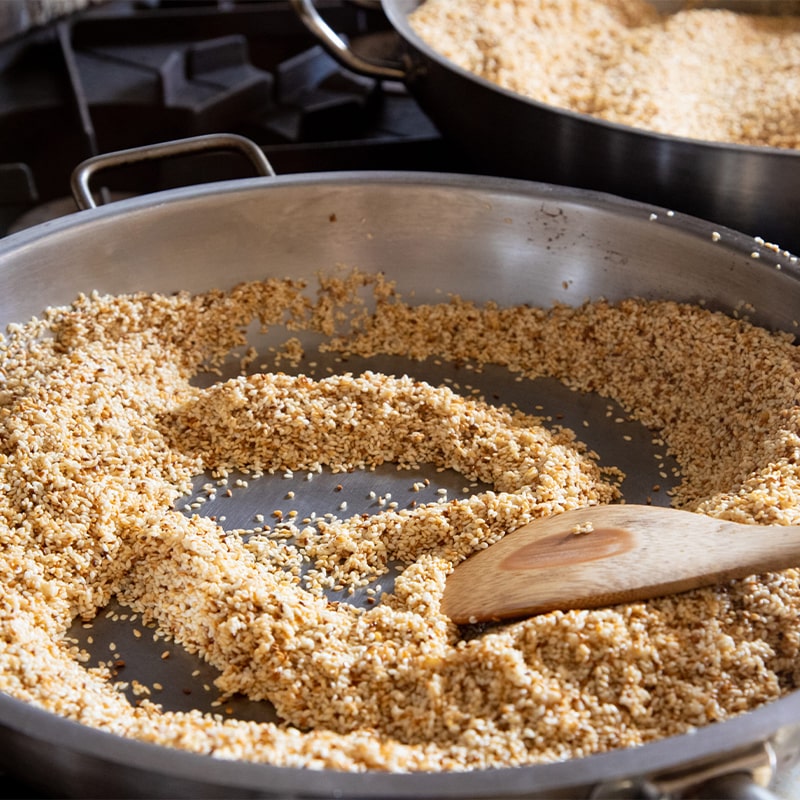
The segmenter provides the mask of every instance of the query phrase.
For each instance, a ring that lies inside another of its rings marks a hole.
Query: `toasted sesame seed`
[[[786,57],[800,47],[800,17],[737,13],[731,3],[728,10],[688,7],[664,14],[644,0],[566,0],[556,3],[527,0],[486,4],[480,0],[425,0],[408,18],[414,30],[432,47],[457,65],[509,90],[547,104],[645,130],[708,141],[800,149],[800,127],[795,103],[788,101],[782,86],[800,80],[800,62]]]
[[[198,389],[190,373],[241,344],[240,327],[255,311],[282,319],[289,309],[304,309],[296,323],[324,334],[334,309],[350,305],[366,285],[374,285],[377,309],[327,343],[334,351],[369,358],[402,345],[414,358],[505,365],[521,378],[558,377],[576,391],[594,390],[618,402],[628,419],[651,426],[659,465],[677,459],[672,503],[702,513],[756,523],[800,524],[800,481],[795,470],[800,427],[797,350],[789,338],[693,305],[636,300],[547,309],[480,307],[452,296],[440,305],[408,306],[381,277],[356,274],[326,287],[314,320],[293,281],[257,283],[226,293],[81,298],[73,305],[11,330],[0,349],[0,374],[6,382],[0,412],[0,528],[5,539],[0,690],[110,732],[224,757],[315,768],[396,771],[461,770],[560,761],[685,732],[766,704],[796,687],[799,655],[800,576],[793,570],[641,603],[533,617],[464,636],[439,610],[446,576],[455,564],[529,520],[585,505],[621,500],[620,481],[576,435],[513,407],[492,406],[453,388],[375,372],[337,374],[319,381],[280,372],[245,375]],[[401,509],[382,495],[380,513],[341,519],[329,512],[308,512],[302,531],[291,512],[276,511],[276,530],[221,529],[224,519],[182,514],[180,501],[206,467],[218,483],[237,474],[275,476],[366,469],[390,462],[461,472],[475,494]],[[158,647],[184,647],[220,670],[213,707],[226,713],[174,713],[149,702],[162,684],[127,683],[140,704],[133,707],[111,673],[120,658],[90,668],[63,634],[77,610],[87,619],[111,595],[154,626]],[[226,714],[236,693],[273,703],[283,723],[243,721]],[[325,596],[332,590],[370,598],[361,609]],[[280,352],[301,355],[294,344]]]

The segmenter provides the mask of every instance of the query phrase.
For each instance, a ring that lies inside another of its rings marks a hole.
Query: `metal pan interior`
[[[698,301],[738,314],[745,305],[754,319],[771,328],[793,331],[800,290],[796,259],[742,235],[657,208],[592,193],[512,181],[433,175],[332,175],[320,177],[239,182],[139,198],[11,236],[0,247],[0,319],[5,323],[22,320],[49,305],[68,302],[79,292],[177,291],[229,287],[242,280],[287,275],[309,278],[341,261],[396,278],[401,295],[414,293],[419,301],[440,301],[451,292],[477,300],[544,305],[631,296]],[[552,380],[518,381],[505,370],[386,357],[342,360],[315,350],[313,337],[305,342],[308,355],[299,365],[281,364],[279,368],[318,376],[369,369],[439,383],[544,416],[550,424],[572,427],[606,464],[618,466],[628,475],[622,489],[627,502],[668,503],[675,467],[649,432],[604,397],[574,393]],[[410,473],[389,468],[345,474],[275,475],[232,484],[232,493],[195,505],[208,476],[197,476],[195,496],[186,499],[186,512],[214,515],[232,529],[250,529],[276,511],[327,514],[379,513],[388,497],[401,505],[477,491],[457,474],[424,469]],[[70,634],[98,661],[109,662],[125,680],[135,680],[168,710],[198,709],[244,719],[273,720],[272,707],[237,697],[220,700],[213,688],[214,670],[113,605],[88,624],[76,623]],[[275,367],[274,349],[287,333],[279,330],[251,338],[259,354],[251,369]],[[417,780],[394,777],[364,783],[384,796],[418,790]],[[725,744],[743,745],[750,736],[745,718],[720,727],[734,732]],[[464,791],[470,782],[441,783],[435,778],[428,790],[438,794]],[[352,777],[326,775],[327,785],[360,794]],[[371,604],[376,596],[364,590],[349,596],[331,595],[344,603]],[[169,792],[184,793],[194,775],[181,774]],[[126,791],[135,791],[132,771],[115,776]],[[55,789],[68,770],[41,777]],[[223,376],[235,374],[240,359],[234,354]],[[531,768],[547,784],[556,772]],[[661,743],[654,753],[669,761],[668,743]],[[381,590],[391,590],[391,575],[381,579]],[[412,485],[427,478],[429,483],[420,494]],[[115,775],[106,775],[103,786],[114,785]],[[304,772],[291,775],[302,788]],[[21,746],[9,737],[10,753]],[[36,742],[36,730],[23,731]],[[265,790],[249,783],[246,790]]]

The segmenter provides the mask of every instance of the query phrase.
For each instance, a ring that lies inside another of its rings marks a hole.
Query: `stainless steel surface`
[[[405,44],[400,64],[390,65],[391,76],[401,78],[445,137],[468,157],[478,171],[605,191],[679,210],[765,239],[800,253],[800,203],[796,202],[800,178],[800,151],[708,142],[649,132],[550,106],[502,88],[453,64],[424,42],[409,25],[408,16],[422,0],[383,0],[384,11]],[[349,68],[380,79],[381,73],[359,56],[319,18],[312,0],[291,0],[301,18],[329,51]],[[751,8],[735,0],[715,4],[737,8]],[[780,8],[799,8],[794,0]]]
[[[794,332],[800,303],[800,271],[796,260],[746,236],[658,207],[579,190],[500,179],[408,173],[331,173],[217,183],[124,200],[30,228],[0,241],[0,325],[39,315],[45,306],[69,303],[78,292],[202,291],[271,276],[305,278],[313,288],[316,274],[342,263],[387,274],[415,302],[440,302],[449,291],[475,301],[546,306],[602,297],[614,300],[629,296],[708,302],[709,306],[733,312],[747,304],[756,323]],[[357,775],[228,762],[125,740],[60,719],[0,695],[0,760],[9,771],[24,770],[45,786],[76,796],[225,797],[587,797],[594,787],[629,782],[642,787],[650,778],[688,769],[723,774],[732,757],[766,741],[776,752],[776,773],[796,763],[800,744],[800,693],[796,692],[756,711],[693,733],[637,748],[561,763],[461,774]],[[568,392],[552,381],[517,383],[498,370],[469,381],[526,410],[539,403],[567,414],[562,423],[574,426],[592,413],[598,422],[581,434],[606,463],[617,463],[633,477],[622,490],[634,502],[651,488],[653,463],[648,433],[631,422],[636,454],[614,448],[620,437],[603,428],[607,400]],[[98,648],[111,636],[124,648],[129,677],[165,683],[163,701],[168,709],[187,702],[202,708],[209,700],[199,689],[188,696],[181,691],[193,670],[205,668],[176,647],[167,663],[146,647],[134,648],[115,621],[94,628]],[[325,473],[305,500],[320,513],[331,500],[333,482],[343,482],[353,512],[376,512],[367,490],[408,492],[409,478],[391,469],[345,477]],[[276,475],[242,491],[227,514],[231,529],[252,518],[253,509],[284,498],[289,483]],[[449,367],[379,357],[367,366],[441,381]],[[249,718],[270,719],[270,706],[238,702],[232,713]],[[438,485],[460,487],[457,475],[437,474]],[[353,360],[345,367],[354,372],[366,363]],[[254,340],[262,353],[270,337]],[[37,768],[46,750],[49,769]]]

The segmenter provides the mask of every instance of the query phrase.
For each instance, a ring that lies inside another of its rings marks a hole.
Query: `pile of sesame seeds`
[[[800,77],[800,16],[775,17],[738,13],[734,10],[691,8],[664,15],[646,0],[507,0],[486,3],[476,0],[427,0],[408,18],[414,30],[432,47],[456,64],[506,89],[553,106],[652,131],[701,140],[800,149],[800,101],[796,90]]]
[[[500,365],[522,378],[555,377],[577,390],[611,397],[660,436],[682,471],[672,501],[682,507],[745,522],[800,524],[800,359],[790,338],[696,306],[634,300],[545,309],[474,304],[455,298],[431,305],[409,305],[383,277],[357,273],[321,278],[319,288],[277,279],[199,295],[90,296],[7,331],[0,360],[0,534],[3,538],[0,619],[0,689],[56,713],[125,736],[221,757],[341,770],[460,770],[551,761],[649,742],[752,709],[796,688],[798,682],[800,573],[790,570],[658,600],[589,611],[557,612],[466,634],[439,612],[445,577],[456,563],[531,518],[619,498],[619,481],[573,433],[511,408],[497,407],[449,388],[373,371],[316,378],[267,371],[211,380],[232,349],[246,348],[242,366],[258,365],[244,333],[252,322],[290,332],[280,357],[303,365],[299,331],[325,334],[324,350],[371,359],[382,354]],[[299,518],[241,536],[195,509],[181,510],[195,477],[209,472],[208,492],[221,491],[236,470],[253,478],[396,466],[410,471],[421,461],[461,472],[466,482],[490,486],[455,499],[400,508],[387,503],[375,516],[339,514],[315,526]],[[114,597],[167,641],[199,655],[219,671],[218,691],[272,703],[283,722],[258,722],[197,711],[168,711],[138,686],[134,702],[108,666],[87,666],[86,654],[65,634],[76,616],[88,621]],[[327,589],[379,581],[392,561],[403,562],[392,588],[368,609],[328,599]]]

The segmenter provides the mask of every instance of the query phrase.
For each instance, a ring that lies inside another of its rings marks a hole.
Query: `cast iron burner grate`
[[[278,173],[363,169],[459,171],[459,166],[434,127],[402,85],[376,82],[341,69],[311,38],[287,3],[274,0],[147,2],[104,2],[0,44],[0,234],[49,217],[51,208],[69,208],[69,175],[76,164],[91,155],[205,133],[226,132],[243,134],[263,148]],[[247,176],[246,167],[224,155],[205,156],[121,169],[103,176],[110,191],[124,194],[148,192],[193,183]],[[392,57],[398,42],[381,12],[353,2],[322,2],[318,5],[332,25],[374,56]]]

